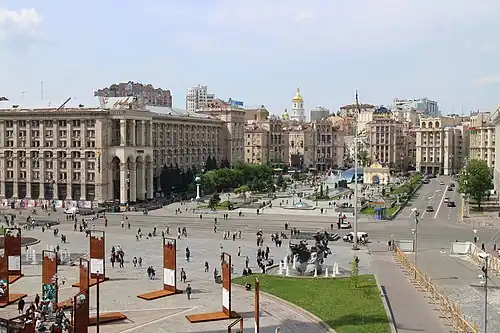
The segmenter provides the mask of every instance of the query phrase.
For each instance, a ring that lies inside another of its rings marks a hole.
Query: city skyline
[[[320,0],[305,5],[297,0],[268,2],[259,0],[250,2],[208,1],[197,4],[151,1],[141,4],[123,3],[119,8],[110,3],[105,3],[96,8],[84,3],[69,4],[50,1],[42,4],[32,1],[5,1],[0,12],[0,68],[7,79],[0,82],[0,95],[15,100],[37,101],[41,98],[41,81],[44,81],[44,99],[61,100],[71,97],[84,103],[92,100],[93,91],[117,82],[136,81],[172,91],[174,107],[184,108],[187,88],[201,84],[208,85],[210,90],[222,99],[235,98],[250,106],[264,104],[272,114],[279,114],[290,105],[296,87],[300,86],[307,110],[321,105],[335,112],[340,106],[354,102],[355,90],[360,90],[360,102],[389,105],[394,98],[414,98],[427,97],[438,102],[444,114],[467,112],[475,110],[493,111],[497,106],[496,91],[500,85],[500,73],[496,72],[495,62],[500,50],[494,33],[500,26],[495,20],[500,3],[469,4],[465,1],[407,1],[402,4],[394,0],[366,1],[356,4],[336,4]],[[122,22],[135,22],[127,26]]]

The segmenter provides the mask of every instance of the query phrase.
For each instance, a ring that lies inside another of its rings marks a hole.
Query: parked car
[[[433,212],[434,210],[434,208],[433,207],[429,205],[429,206],[426,207],[426,212]]]

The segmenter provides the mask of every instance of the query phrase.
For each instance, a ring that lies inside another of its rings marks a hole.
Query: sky
[[[296,87],[300,86],[307,109],[321,105],[333,111],[343,105],[353,103],[358,89],[360,102],[387,106],[395,98],[412,98],[427,97],[438,102],[443,113],[459,113],[473,110],[492,111],[500,105],[500,1],[488,0],[356,0],[182,0],[142,0],[71,1],[63,0],[26,1],[22,0],[0,0],[0,95],[15,100],[37,101],[41,99],[41,80],[45,99],[64,100],[68,97],[84,102],[93,100],[93,91],[119,82],[136,81],[171,90],[175,107],[185,108],[185,92],[188,87],[204,84],[219,98],[241,100],[247,105],[265,105],[271,113],[278,114],[290,106]]]

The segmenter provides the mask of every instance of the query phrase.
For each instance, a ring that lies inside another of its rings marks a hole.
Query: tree
[[[209,201],[209,205],[207,206],[213,210],[215,210],[217,205],[218,205],[221,200],[219,195],[216,191],[212,196]]]
[[[491,178],[491,171],[488,166],[486,161],[477,159],[471,159],[467,164],[465,168],[460,177],[459,184],[459,191],[473,198],[476,202],[479,209],[481,209],[481,203],[483,199],[487,194],[487,192],[490,188]]]
[[[358,163],[362,165],[360,166],[365,166],[369,165],[371,161],[370,162],[371,159],[364,143],[359,141],[358,140],[357,145],[358,145],[357,150]]]

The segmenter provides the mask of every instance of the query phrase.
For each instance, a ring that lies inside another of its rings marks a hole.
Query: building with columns
[[[177,165],[183,169],[195,166],[200,170],[208,156],[215,156],[218,161],[226,158],[227,131],[225,122],[212,116],[165,107],[149,107],[136,97],[97,97],[95,106],[73,104],[70,99],[61,104],[42,102],[35,106],[17,104],[11,101],[0,101],[0,199],[19,199],[99,202],[118,201],[122,204],[151,199],[161,190],[156,179],[164,165]]]

